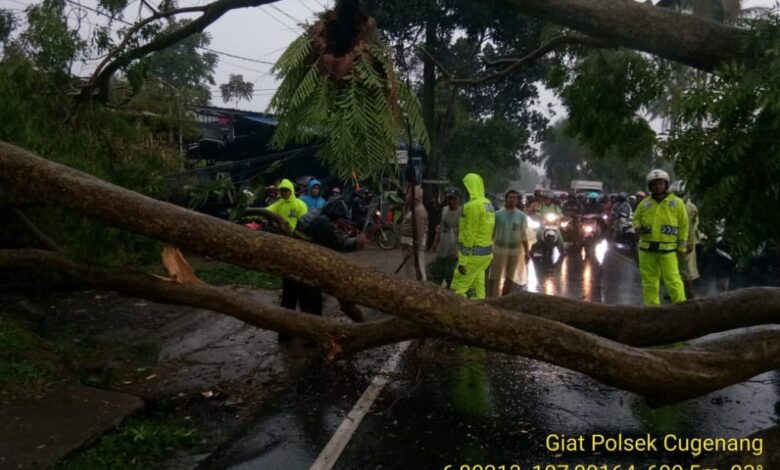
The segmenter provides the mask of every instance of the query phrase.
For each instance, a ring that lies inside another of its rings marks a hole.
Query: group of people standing
[[[507,295],[520,277],[520,285],[525,283],[525,267],[529,261],[532,242],[529,238],[528,218],[521,208],[521,194],[511,189],[505,193],[504,207],[497,211],[486,195],[482,177],[475,173],[469,173],[462,179],[470,200],[461,206],[458,191],[448,191],[435,238],[436,257],[430,267],[431,281],[440,285],[444,283],[457,294],[482,300],[489,295]],[[672,191],[668,174],[662,170],[652,170],[647,177],[650,196],[640,201],[633,216],[633,224],[638,236],[639,265],[645,305],[660,305],[660,280],[664,282],[674,304],[686,300],[686,288],[697,276],[695,257],[697,210],[690,200],[684,201]],[[321,196],[322,186],[316,178],[309,181],[305,195],[297,197],[291,180],[283,179],[276,188],[275,200],[268,201],[266,209],[290,233],[297,232],[312,242],[340,251],[357,250],[368,242],[362,234],[352,239],[337,235],[333,222],[350,214],[349,204],[336,192],[328,201]],[[423,203],[423,189],[419,185],[407,188],[407,210],[401,224],[401,244],[407,261],[413,258],[414,262],[408,264],[409,276],[426,281],[425,244],[429,217]],[[281,306],[293,310],[299,307],[304,312],[321,315],[323,306],[321,289],[290,279],[284,279]],[[561,208],[549,197],[542,196],[526,209],[543,217],[547,210],[561,215]],[[675,189],[679,195],[685,191],[679,184]],[[289,338],[280,333],[280,341]]]
[[[464,177],[463,182],[470,199],[461,206],[459,193],[452,189],[445,194],[446,204],[443,208],[434,243],[436,258],[430,266],[431,281],[440,285],[444,283],[456,293],[476,299],[485,299],[488,293],[497,296],[501,278],[505,279],[502,294],[508,293],[518,277],[524,278],[523,270],[530,258],[527,217],[520,207],[521,197],[519,192],[512,190],[506,191],[504,207],[497,211],[492,203],[486,196],[482,178],[477,173],[469,173]],[[413,255],[417,262],[415,272],[417,279],[426,280],[424,244],[427,227],[427,214],[422,203],[422,188],[417,186],[408,192],[414,194],[414,210],[408,212],[401,225],[402,245],[407,260]],[[413,237],[418,241],[415,248]],[[411,230],[414,223],[416,231]]]

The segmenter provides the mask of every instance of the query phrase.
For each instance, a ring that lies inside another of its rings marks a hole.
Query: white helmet
[[[649,185],[652,181],[660,179],[665,181],[668,187],[670,183],[670,178],[667,172],[663,170],[659,169],[654,169],[648,173],[646,179],[646,183]]]
[[[672,192],[677,196],[683,198],[687,193],[687,189],[685,184],[683,180],[677,180],[671,185],[670,190]]]

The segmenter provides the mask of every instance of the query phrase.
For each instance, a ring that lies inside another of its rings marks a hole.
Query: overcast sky
[[[334,0],[282,0],[266,6],[234,10],[226,14],[206,30],[212,37],[211,48],[226,54],[220,54],[215,76],[217,84],[226,83],[230,74],[242,74],[245,80],[253,81],[255,89],[254,99],[250,102],[241,102],[239,107],[264,112],[278,83],[269,73],[271,66],[292,40],[302,33],[301,23],[315,21],[315,13],[332,6]],[[38,2],[34,0],[0,0],[1,7],[13,9],[21,17],[25,6]],[[92,13],[81,25],[87,34],[90,24],[105,24],[105,19]],[[742,7],[772,6],[776,0],[745,0]],[[133,21],[137,16],[138,0],[131,0],[132,4],[126,11],[125,17],[126,21]],[[540,109],[544,111],[548,102],[558,102],[551,92],[543,91],[540,102]],[[212,88],[212,104],[219,106],[231,106],[223,103],[217,87]],[[94,62],[75,67],[76,72],[87,76],[94,66]],[[209,0],[180,0],[180,6],[205,4]],[[73,0],[90,7],[96,6],[96,0]],[[555,106],[558,111],[562,111],[559,106]],[[227,54],[245,58],[231,57]]]

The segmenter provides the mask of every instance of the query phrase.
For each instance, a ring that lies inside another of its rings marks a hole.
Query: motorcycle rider
[[[351,219],[355,224],[357,226],[362,228],[365,227],[369,212],[369,208],[373,195],[369,189],[365,188],[361,188],[353,195],[350,206],[351,212]]]
[[[685,201],[689,221],[688,244],[690,251],[684,254],[679,253],[679,264],[680,272],[685,288],[686,299],[694,299],[693,282],[700,277],[697,265],[696,245],[700,243],[698,236],[699,212],[697,207],[691,200],[684,182],[679,180],[672,184],[671,190],[674,194]]]
[[[312,178],[307,185],[306,194],[300,198],[305,203],[309,209],[321,209],[326,205],[326,200],[321,196],[322,188],[321,182],[315,178]]]
[[[621,192],[616,195],[615,204],[612,208],[611,216],[610,218],[612,222],[612,239],[615,240],[621,235],[620,218],[622,214],[627,220],[631,218],[633,211],[630,204],[627,199],[627,195],[625,192]]]
[[[583,210],[582,206],[573,193],[569,193],[563,206],[563,213],[569,215],[581,215]]]
[[[577,198],[574,193],[569,193],[564,204],[562,209],[564,215],[570,217],[571,223],[571,230],[573,234],[572,240],[577,246],[579,243],[580,233],[581,217],[583,214],[583,206]]]
[[[599,202],[599,194],[595,192],[591,192],[587,194],[587,202],[584,209],[585,214],[596,214],[600,215],[603,209],[602,205]]]
[[[552,213],[558,216],[560,222],[563,214],[560,206],[554,203],[554,197],[552,191],[547,191],[542,194],[542,204],[537,208],[537,213],[540,218],[540,227],[536,238],[541,241],[544,228],[544,218],[547,213]],[[558,231],[556,243],[561,254],[564,254],[564,242],[559,229]]]
[[[663,280],[673,303],[678,303],[685,300],[684,286],[679,273],[677,253],[689,253],[693,248],[688,246],[689,227],[688,214],[683,201],[673,194],[669,193],[670,181],[668,173],[659,169],[654,169],[647,175],[646,179],[651,195],[640,203],[634,216],[633,225],[639,237],[639,264],[645,305],[660,305],[660,281]]]
[[[464,205],[459,224],[459,232],[458,236],[460,248],[458,266],[454,274],[451,289],[458,294],[466,296],[469,291],[473,290],[474,299],[485,299],[485,273],[493,259],[492,248],[492,240],[495,223],[495,209],[485,195],[484,184],[481,176],[475,173],[468,173],[463,180],[464,184],[470,196],[469,202]]]
[[[533,194],[533,199],[527,204],[526,209],[526,214],[531,215],[537,215],[538,210],[542,203],[542,190],[536,189]]]
[[[274,184],[265,187],[265,193],[264,206],[262,207],[267,207],[271,205],[278,200],[278,189]]]

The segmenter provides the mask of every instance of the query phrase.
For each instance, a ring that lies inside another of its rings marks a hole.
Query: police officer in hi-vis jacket
[[[633,225],[639,237],[639,265],[645,305],[660,305],[660,282],[662,278],[673,303],[686,301],[684,287],[678,267],[678,253],[688,253],[691,249],[688,238],[689,224],[685,201],[669,192],[670,182],[669,175],[663,170],[655,169],[648,174],[646,179],[651,195],[640,202],[633,217]]]

